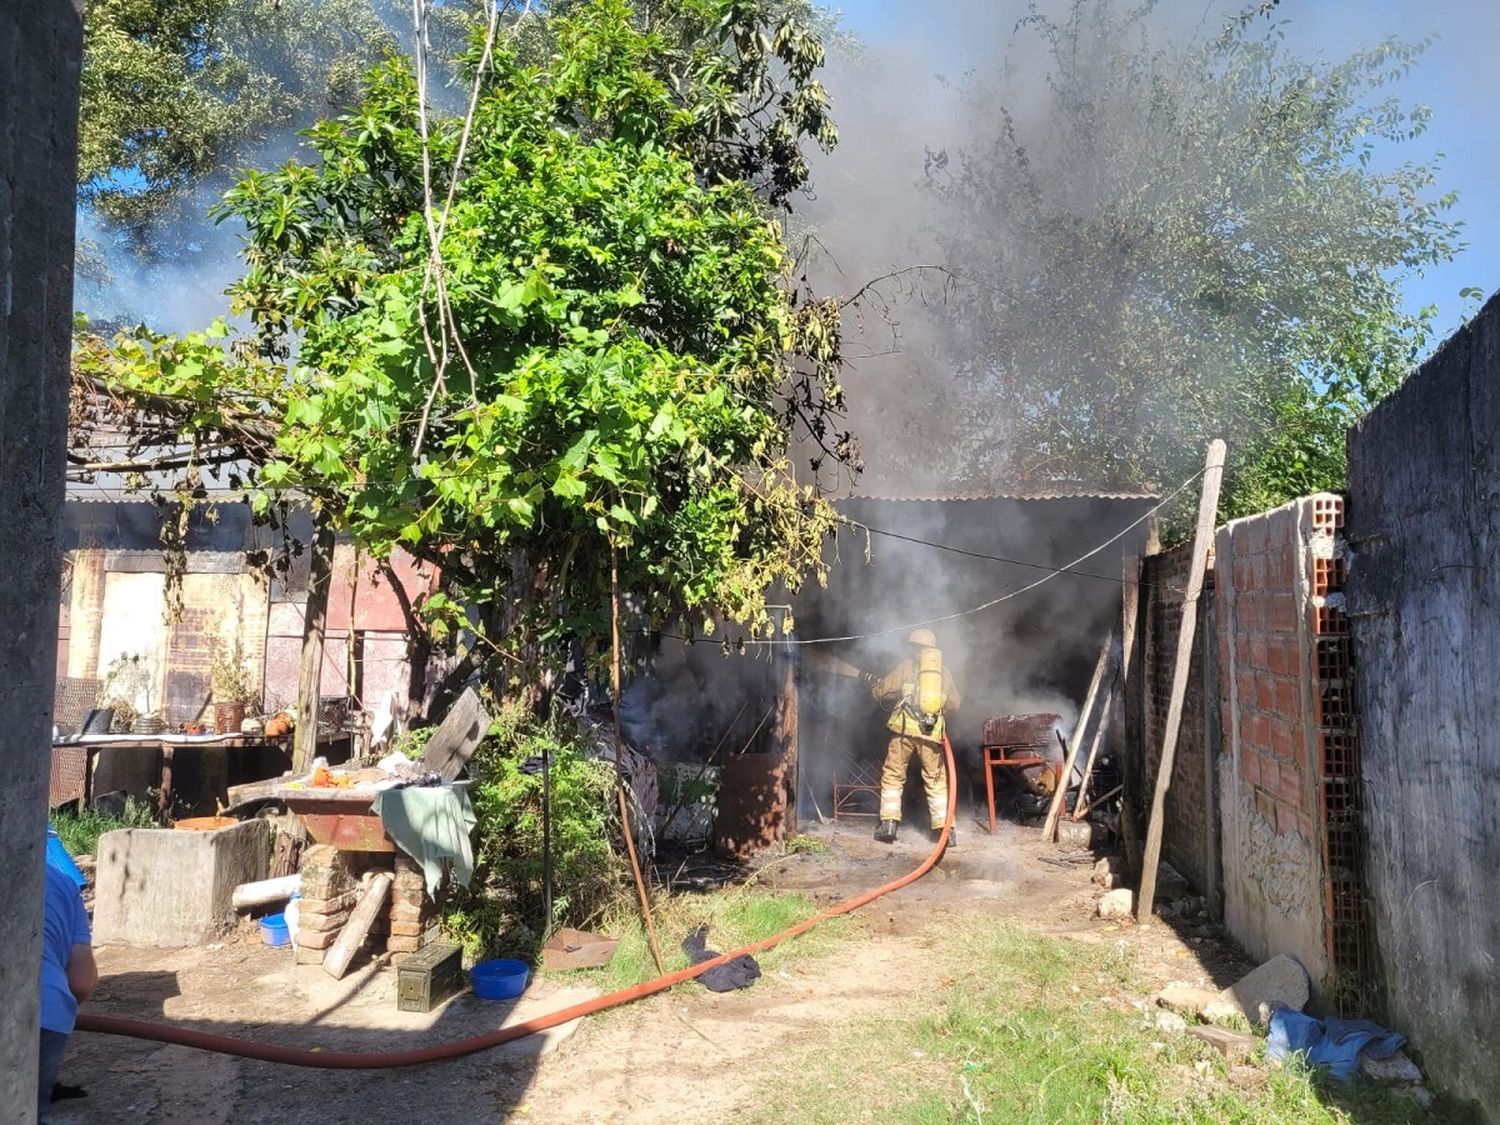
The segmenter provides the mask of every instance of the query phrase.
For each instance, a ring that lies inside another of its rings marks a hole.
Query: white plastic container
[[[295,944],[298,928],[299,912],[300,908],[299,903],[301,896],[300,891],[293,893],[284,912],[284,916],[290,941]]]

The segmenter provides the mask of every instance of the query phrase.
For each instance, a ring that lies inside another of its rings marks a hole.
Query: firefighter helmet
[[[915,646],[930,648],[937,648],[936,636],[931,630],[924,628],[919,628],[912,631],[907,638],[908,643]]]

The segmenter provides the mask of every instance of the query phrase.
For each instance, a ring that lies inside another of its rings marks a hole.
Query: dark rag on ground
[[[743,955],[705,972],[696,979],[711,991],[724,992],[747,987],[762,974],[754,957]],[[695,965],[720,956],[719,952],[707,949],[706,944],[709,927],[705,923],[689,934],[680,945]]]

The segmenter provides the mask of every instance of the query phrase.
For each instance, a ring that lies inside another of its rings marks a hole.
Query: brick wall
[[[1217,637],[1223,750],[1218,764],[1226,926],[1254,957],[1291,953],[1305,966],[1323,1000],[1333,999],[1326,817],[1321,810],[1328,794],[1323,767],[1328,740],[1346,736],[1333,715],[1346,695],[1347,654],[1339,662],[1326,640],[1341,630],[1341,596],[1333,588],[1342,571],[1342,500],[1322,493],[1257,516],[1231,522],[1217,534]]]
[[[1219,743],[1217,688],[1212,659],[1213,597],[1211,571],[1198,607],[1199,618],[1171,786],[1168,792],[1163,823],[1162,857],[1213,903],[1217,900],[1220,880],[1216,782],[1212,771]],[[1157,776],[1182,619],[1182,607],[1191,561],[1191,543],[1143,559],[1140,634],[1139,684],[1127,689],[1136,694],[1144,764],[1139,785],[1133,785],[1132,804],[1138,823],[1145,824]]]

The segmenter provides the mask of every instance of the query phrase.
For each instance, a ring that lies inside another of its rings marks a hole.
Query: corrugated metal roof
[[[1092,486],[1077,482],[1040,482],[1033,484],[1015,484],[990,488],[974,486],[957,486],[950,490],[908,489],[897,484],[872,483],[855,487],[848,499],[900,502],[944,502],[1010,500],[1024,501],[1073,499],[1128,500],[1142,501],[1160,499],[1160,493],[1150,486],[1122,486],[1110,487]]]
[[[107,504],[150,504],[152,485],[148,484],[141,488],[129,489],[118,475],[99,473],[94,482],[66,481],[66,501],[73,502]],[[198,504],[237,502],[242,499],[241,493],[226,487],[217,487],[210,484],[205,487],[206,495],[194,502]],[[165,496],[172,495],[171,482],[164,479],[155,484]]]

